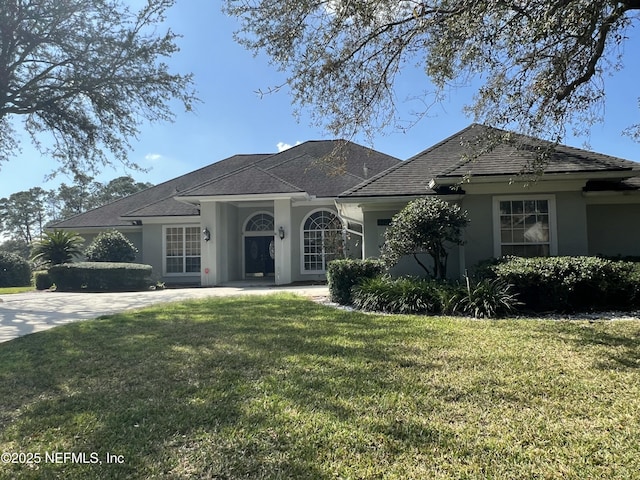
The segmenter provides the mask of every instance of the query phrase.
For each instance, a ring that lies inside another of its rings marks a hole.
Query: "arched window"
[[[308,216],[303,225],[303,270],[306,272],[325,272],[328,262],[341,256],[344,250],[343,229],[342,222],[333,212],[325,210],[321,210],[313,213]]]
[[[270,232],[274,231],[274,220],[273,216],[267,213],[259,213],[250,218],[247,222],[245,231],[250,232],[263,232],[265,231]]]

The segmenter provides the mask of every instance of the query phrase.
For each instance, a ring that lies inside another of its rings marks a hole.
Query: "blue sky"
[[[309,125],[308,118],[295,119],[289,95],[284,91],[262,97],[255,92],[283,83],[285,76],[269,65],[265,56],[256,56],[234,42],[232,35],[237,26],[236,21],[221,14],[219,2],[212,0],[179,0],[169,12],[167,22],[174,31],[184,36],[179,42],[181,49],[169,62],[175,72],[194,73],[198,94],[202,101],[195,113],[184,113],[176,105],[176,123],[145,125],[137,141],[133,139],[130,159],[149,169],[148,173],[126,171],[120,166],[105,170],[98,180],[105,181],[130,172],[137,180],[156,184],[238,153],[262,153],[277,152],[279,147],[313,139],[328,138],[325,133]],[[579,147],[587,143],[592,150],[633,160],[640,160],[640,144],[620,134],[624,128],[639,121],[637,80],[640,76],[640,67],[636,59],[640,44],[639,26],[625,46],[625,70],[606,80],[607,99],[604,124],[594,126],[590,138],[568,138],[565,143]],[[375,140],[373,148],[402,159],[406,159],[465,127],[472,121],[462,113],[462,106],[471,99],[473,92],[470,88],[461,88],[442,104],[432,108],[430,115],[405,133],[390,131]],[[69,178],[63,177],[44,183],[44,177],[56,167],[51,160],[40,156],[23,136],[22,153],[0,167],[0,198],[36,186],[52,189],[61,181],[70,182]],[[405,100],[416,87],[421,91],[427,80],[421,71],[405,71],[397,86],[397,95],[400,105],[410,119],[410,112],[420,107]],[[365,144],[365,139],[354,139]]]

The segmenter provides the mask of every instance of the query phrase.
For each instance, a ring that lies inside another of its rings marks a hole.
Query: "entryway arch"
[[[244,278],[259,277],[273,277],[275,274],[275,229],[274,216],[269,212],[258,212],[253,214],[245,221],[243,229],[243,254]]]

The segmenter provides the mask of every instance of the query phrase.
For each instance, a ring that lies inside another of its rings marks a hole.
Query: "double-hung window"
[[[534,195],[523,197],[493,197],[494,246],[494,255],[498,257],[508,255],[528,257],[557,255],[555,204],[555,197],[551,195]]]
[[[173,275],[199,273],[201,264],[201,251],[200,226],[167,226],[164,230],[165,262],[165,270],[166,274]]]

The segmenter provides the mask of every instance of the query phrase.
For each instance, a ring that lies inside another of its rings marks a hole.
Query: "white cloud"
[[[145,160],[152,162],[156,162],[162,158],[162,155],[155,153],[150,153],[144,156]]]
[[[296,145],[291,145],[284,142],[278,142],[277,144],[278,152],[281,152],[293,147],[294,146],[300,145],[302,142],[298,141],[294,144]]]

